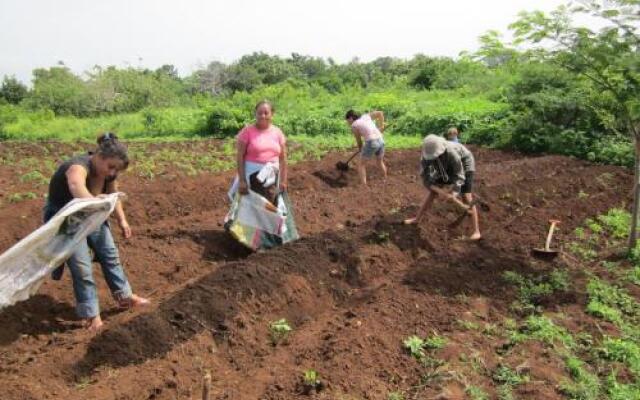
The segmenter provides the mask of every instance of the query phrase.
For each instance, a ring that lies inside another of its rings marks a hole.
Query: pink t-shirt
[[[379,130],[369,114],[365,114],[352,123],[351,128],[353,132],[360,135],[365,141],[377,139],[381,138],[382,134]]]
[[[272,125],[267,129],[262,131],[257,129],[254,125],[248,125],[240,131],[236,139],[246,144],[245,161],[264,163],[278,161],[283,148],[286,142],[285,136],[279,128]]]

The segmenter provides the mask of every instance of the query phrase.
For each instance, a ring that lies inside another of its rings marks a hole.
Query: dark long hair
[[[345,116],[345,119],[349,119],[356,120],[360,118],[361,114],[358,113],[352,109],[348,110]]]
[[[98,137],[97,142],[98,146],[95,152],[97,154],[104,158],[116,158],[122,160],[126,169],[129,164],[128,150],[126,145],[119,141],[117,135],[111,132],[106,132]]]

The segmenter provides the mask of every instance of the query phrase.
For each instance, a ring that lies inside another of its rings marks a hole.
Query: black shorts
[[[461,188],[461,194],[470,193],[472,193],[473,188],[474,172],[475,171],[467,171],[469,172],[465,172],[465,181]]]

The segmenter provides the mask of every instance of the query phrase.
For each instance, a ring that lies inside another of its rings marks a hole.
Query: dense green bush
[[[287,58],[259,53],[248,55],[230,65],[215,62],[183,79],[170,64],[156,70],[108,67],[96,67],[80,78],[63,65],[34,71],[34,87],[29,91],[13,79],[5,77],[0,102],[0,139],[65,139],[92,138],[101,131],[112,130],[126,138],[211,136],[232,137],[245,125],[253,121],[253,108],[258,100],[270,99],[276,107],[274,121],[288,135],[328,136],[349,134],[343,115],[349,108],[361,112],[380,110],[386,113],[388,133],[421,137],[429,133],[442,134],[451,126],[458,126],[464,142],[531,152],[551,152],[579,157],[598,162],[632,165],[633,147],[624,132],[616,99],[595,89],[591,82],[549,60],[540,61],[512,51],[506,61],[495,64],[477,62],[467,55],[457,60],[419,55],[408,61],[385,56],[364,64],[356,59],[346,64],[294,54]],[[485,61],[494,51],[483,55]],[[502,55],[506,48],[496,50]]]

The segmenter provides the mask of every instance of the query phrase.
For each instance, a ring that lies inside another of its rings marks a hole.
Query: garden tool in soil
[[[348,171],[349,167],[349,163],[354,157],[360,153],[360,150],[357,150],[346,162],[340,161],[336,163],[336,168],[340,171]]]
[[[544,248],[534,248],[532,252],[534,256],[546,259],[551,259],[556,257],[560,250],[550,248],[550,245],[555,228],[560,222],[559,220],[549,220],[550,226],[548,234],[546,240]]]
[[[432,185],[429,189],[440,195],[452,201],[461,208],[465,211],[465,214],[469,212],[470,210],[470,206],[464,203],[458,196],[454,196],[449,192],[448,192],[442,188],[438,187],[439,186]]]

